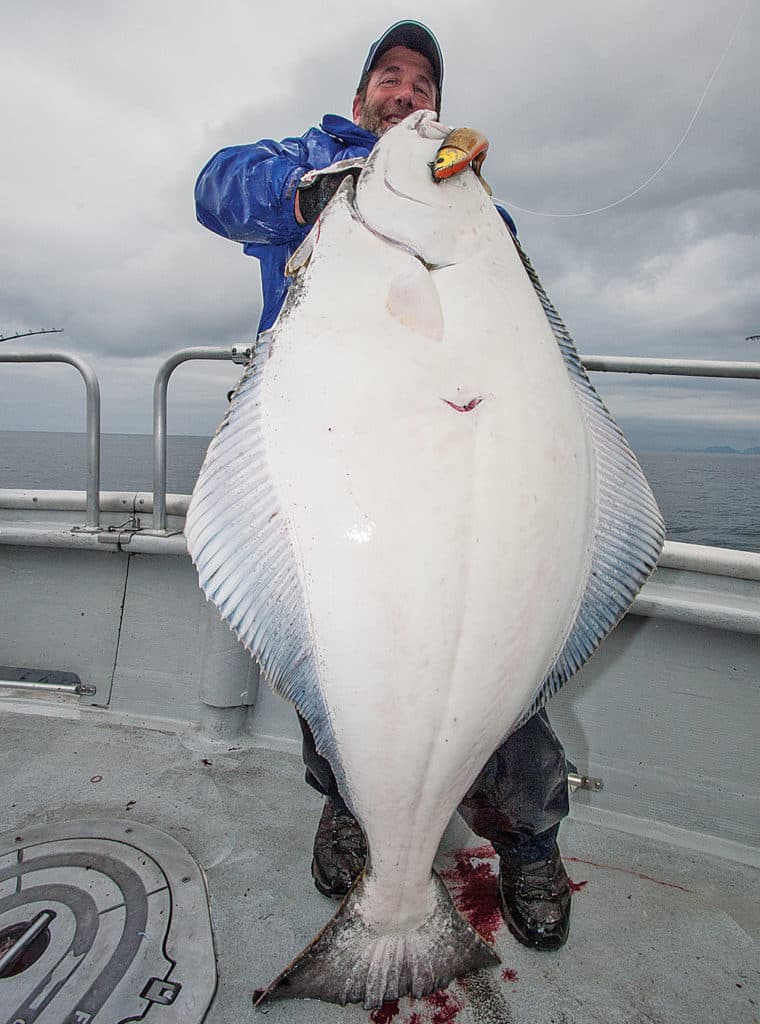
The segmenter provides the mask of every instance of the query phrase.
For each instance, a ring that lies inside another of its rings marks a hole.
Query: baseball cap
[[[371,46],[362,70],[360,84],[368,76],[378,58],[388,50],[396,46],[403,46],[420,53],[429,60],[433,70],[434,80],[437,87],[439,105],[442,90],[443,72],[443,59],[439,45],[433,33],[422,23],[410,19],[395,23]]]

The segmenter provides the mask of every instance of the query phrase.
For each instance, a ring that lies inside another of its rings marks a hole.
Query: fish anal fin
[[[367,1010],[407,995],[418,998],[445,987],[454,979],[500,963],[498,955],[464,919],[454,907],[443,883],[435,874],[430,882],[433,887],[433,910],[415,930],[387,934],[375,929],[362,912],[367,882],[364,875],[357,881],[336,914],[303,952],[265,989],[254,994],[255,1005],[274,999],[289,998],[309,998],[342,1004],[361,1002]]]
[[[412,263],[392,279],[387,296],[386,307],[391,316],[404,326],[415,333],[439,343],[443,338],[444,330],[444,322],[440,299],[436,286],[430,273],[422,263],[415,259]]]

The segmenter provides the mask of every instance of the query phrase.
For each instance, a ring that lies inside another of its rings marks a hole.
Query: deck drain
[[[0,930],[0,979],[11,977],[33,965],[44,952],[50,941],[49,925],[56,916],[53,911],[43,911],[31,921],[24,921]]]
[[[0,835],[0,1024],[28,1024],[57,1021],[75,1024],[117,1024],[135,1020],[171,1024],[201,1024],[216,989],[216,966],[206,892],[202,874],[186,849],[163,832],[134,822],[87,820],[38,827],[22,833]]]

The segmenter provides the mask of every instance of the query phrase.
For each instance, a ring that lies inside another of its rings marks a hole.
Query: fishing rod
[[[6,336],[0,334],[0,342],[10,341],[31,336],[41,335],[55,333],[62,333],[64,329],[60,328],[51,328],[47,329],[30,330]]]

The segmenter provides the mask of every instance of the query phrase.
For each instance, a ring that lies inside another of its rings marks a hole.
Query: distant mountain
[[[672,450],[677,453],[695,453],[718,454],[755,455],[760,455],[760,446],[756,446],[741,450],[736,449],[730,446],[709,446],[700,448],[676,448]]]

